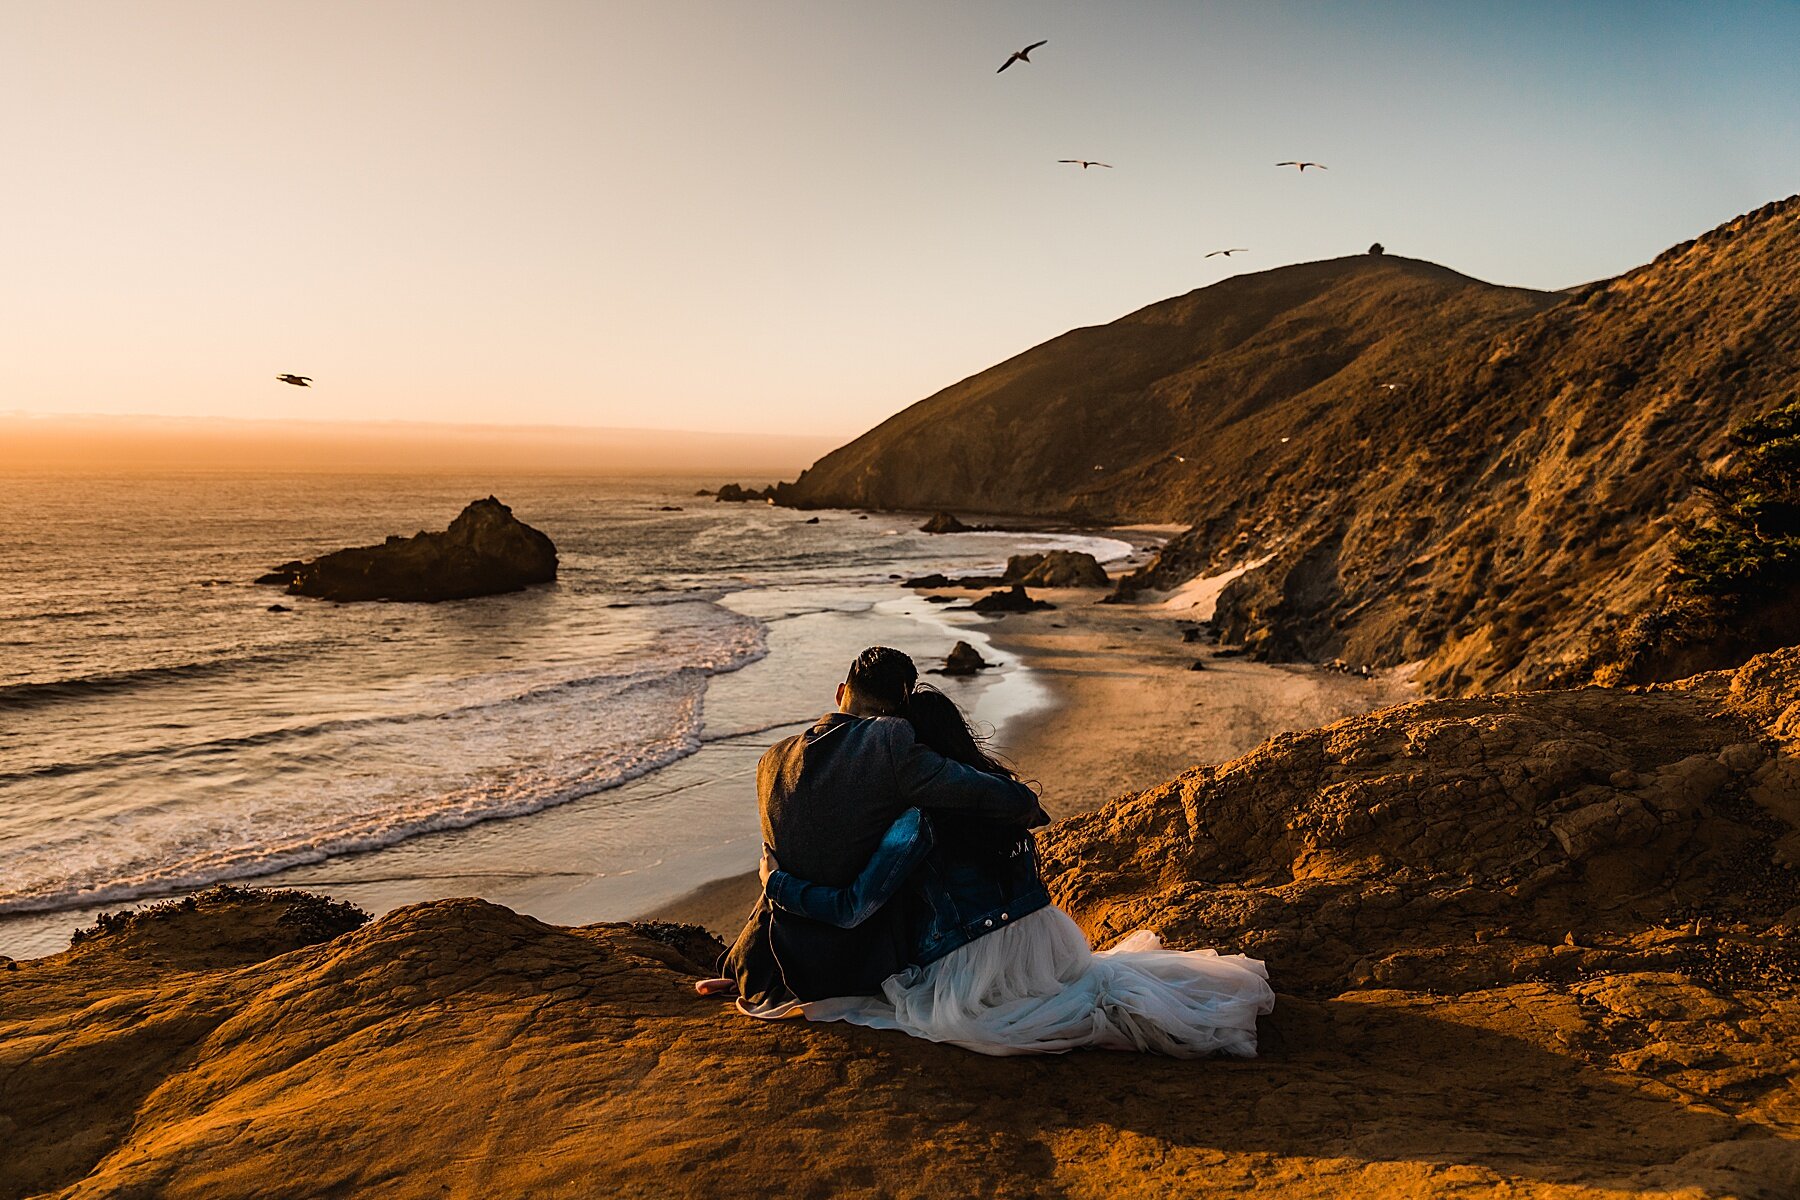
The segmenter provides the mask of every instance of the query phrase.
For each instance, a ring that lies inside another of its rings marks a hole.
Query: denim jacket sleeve
[[[902,814],[890,827],[856,880],[847,887],[833,887],[804,880],[782,869],[772,872],[765,886],[765,896],[778,909],[847,929],[862,924],[888,901],[917,866],[923,862],[935,842],[931,823],[922,811],[914,807]]]

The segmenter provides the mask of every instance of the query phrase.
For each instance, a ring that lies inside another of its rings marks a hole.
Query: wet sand
[[[1217,588],[1200,587],[1133,605],[1100,605],[1103,589],[1035,589],[1032,593],[1058,606],[1053,610],[983,619],[981,626],[1003,666],[1023,666],[1044,696],[1038,705],[997,721],[992,744],[1040,787],[1046,809],[1054,819],[1097,808],[1119,794],[1148,788],[1200,763],[1227,761],[1280,732],[1307,729],[1416,697],[1401,672],[1366,678],[1312,666],[1255,663],[1220,653],[1220,647],[1182,641],[1182,626],[1209,615]],[[754,903],[759,889],[754,871],[710,882],[642,914],[643,918],[697,923],[729,940]],[[978,593],[943,590],[931,593],[965,599]]]

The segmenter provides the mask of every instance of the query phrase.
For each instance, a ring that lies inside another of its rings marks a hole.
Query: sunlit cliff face
[[[0,471],[107,472],[216,471],[441,473],[471,471],[621,475],[738,474],[757,479],[790,478],[836,444],[832,437],[582,428],[431,425],[420,423],[357,423],[129,417],[52,417],[0,416]]]

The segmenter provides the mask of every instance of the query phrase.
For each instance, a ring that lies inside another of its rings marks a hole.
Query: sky
[[[0,0],[0,412],[625,427],[847,439],[924,396],[1053,336],[1240,273],[1363,251],[1372,242],[1494,282],[1560,288],[1615,274],[1748,209],[1800,190],[1800,3],[1276,2],[722,1],[217,0]],[[1012,50],[1043,38],[1030,63],[994,71]],[[1326,163],[1325,173],[1274,167],[1296,157]],[[278,371],[314,377],[305,391],[275,382]],[[1113,169],[1061,166],[1059,158],[1099,158]]]

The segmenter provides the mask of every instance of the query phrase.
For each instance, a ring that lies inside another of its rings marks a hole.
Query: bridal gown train
[[[921,967],[912,967],[886,980],[883,997],[847,997],[807,1003],[802,1007],[810,1021],[840,1020],[880,1029],[890,1029],[992,1055],[1059,1053],[1082,1047],[1154,1052],[1184,1059],[1219,1053],[1250,1058],[1256,1054],[1256,1019],[1274,1010],[1274,997],[1263,962],[1245,956],[1165,949],[1154,932],[1139,929],[1109,949],[1095,952],[1078,926],[1060,909],[1049,905]]]

